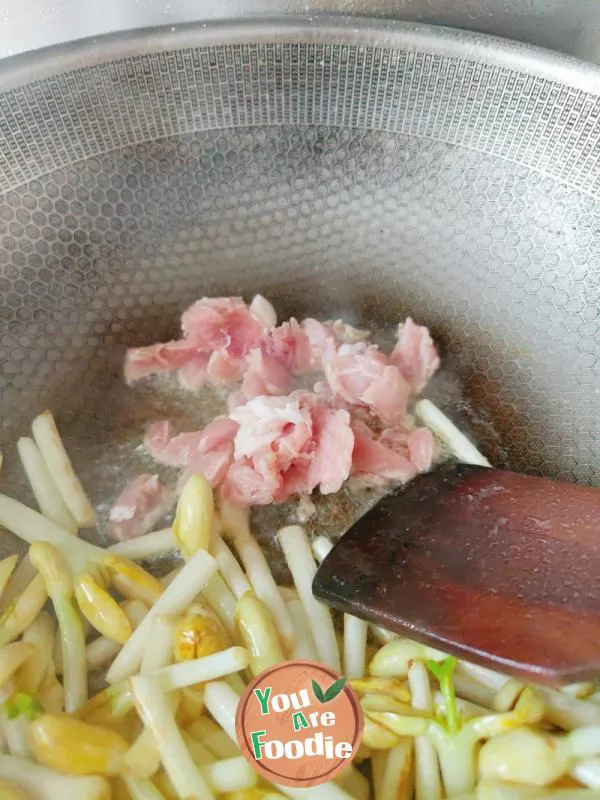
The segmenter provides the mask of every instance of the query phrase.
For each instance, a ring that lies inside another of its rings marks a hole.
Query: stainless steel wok
[[[472,431],[493,462],[588,483],[600,482],[600,70],[562,56],[493,38],[426,26],[322,17],[317,20],[263,20],[140,32],[67,46],[7,61],[0,71],[0,379],[4,489],[29,499],[20,481],[14,443],[38,410],[53,409],[87,487],[101,509],[145,462],[137,446],[147,421],[170,415],[190,424],[201,419],[205,406],[165,391],[124,388],[120,377],[124,347],[174,336],[180,311],[200,294],[263,292],[286,314],[338,315],[383,329],[407,313],[431,327],[443,350],[447,371],[432,391]]]

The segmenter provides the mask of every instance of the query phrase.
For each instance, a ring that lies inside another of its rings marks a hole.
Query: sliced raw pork
[[[411,387],[412,392],[415,396],[422,391],[428,381],[440,366],[440,359],[427,327],[416,325],[409,316],[404,323],[400,323],[398,327],[398,340],[390,357],[391,363],[395,364]]]
[[[325,366],[325,374],[334,398],[338,397],[351,405],[365,406],[387,425],[393,425],[398,422],[406,412],[410,391],[410,386],[395,365],[390,364],[386,355],[375,346],[360,342],[354,344],[344,344],[339,346],[335,355]]]
[[[149,532],[163,515],[172,507],[174,500],[174,492],[160,483],[158,475],[142,474],[134,479],[126,485],[110,512],[107,528],[108,537],[121,541],[140,536]]]
[[[201,298],[183,313],[180,324],[185,337],[181,340],[127,350],[125,364],[125,378],[130,383],[148,375],[180,369],[179,380],[186,389],[199,390],[206,380],[214,384],[231,385],[241,379],[245,355],[259,345],[265,333],[271,329],[276,321],[275,311],[266,299],[257,294],[249,307],[240,297]]]
[[[296,493],[310,494],[318,486],[323,494],[339,491],[350,472],[354,437],[350,428],[350,415],[345,410],[331,409],[318,395],[298,390],[287,397],[258,397],[231,412],[231,418],[240,425],[235,438],[235,462],[228,472],[222,488],[223,496],[228,500],[239,505],[264,504],[283,501]]]
[[[226,417],[218,417],[201,431],[176,434],[171,424],[167,421],[155,422],[146,434],[145,441],[146,450],[160,463],[184,469],[183,481],[191,474],[203,474],[214,488],[222,482],[234,458],[234,438],[238,430],[238,424]]]

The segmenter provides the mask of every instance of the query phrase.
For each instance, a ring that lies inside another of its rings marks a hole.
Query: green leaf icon
[[[324,697],[324,702],[328,702],[332,700],[341,693],[347,681],[347,677],[342,677],[334,682],[325,692]]]
[[[315,696],[319,702],[326,703],[334,699],[343,689],[347,681],[347,677],[342,677],[331,684],[325,692],[315,680],[312,680],[312,686]]]
[[[317,681],[313,679],[312,682],[312,688],[316,698],[319,702],[324,703],[325,701],[325,697],[323,691]]]

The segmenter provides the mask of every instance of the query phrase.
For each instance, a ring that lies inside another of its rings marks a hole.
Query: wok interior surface
[[[121,379],[124,348],[177,336],[179,312],[201,295],[264,293],[283,315],[336,317],[385,331],[407,314],[431,328],[447,366],[429,394],[472,431],[492,463],[587,483],[600,482],[599,352],[600,240],[600,112],[598,72],[560,57],[497,41],[399,24],[378,31],[331,22],[321,32],[297,22],[278,27],[266,22],[216,28],[209,42],[199,26],[184,33],[105,43],[102,58],[46,56],[44,72],[21,70],[20,82],[8,71],[0,101],[0,376],[3,490],[32,502],[23,485],[14,445],[36,412],[52,408],[90,496],[104,513],[126,480],[153,465],[138,448],[147,423],[168,416],[189,429],[216,412],[211,398],[184,397],[165,381],[127,389]],[[324,529],[338,530],[347,516],[347,500],[317,519]],[[3,548],[14,551],[16,540],[4,533]]]

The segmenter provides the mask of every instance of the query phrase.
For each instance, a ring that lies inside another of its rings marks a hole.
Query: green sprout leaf
[[[347,681],[347,677],[342,677],[331,684],[325,692],[324,697],[324,702],[328,702],[332,700],[337,696],[338,696],[343,689]]]
[[[312,682],[312,686],[313,692],[315,696],[319,702],[324,703],[325,699],[324,693],[317,681],[313,679]]]
[[[457,734],[461,726],[460,716],[458,711],[454,686],[452,676],[457,664],[457,659],[451,656],[439,663],[428,659],[427,666],[430,671],[438,681],[444,700],[446,727],[451,735]]]
[[[4,705],[5,712],[8,719],[15,719],[23,715],[30,721],[34,720],[45,711],[36,695],[27,693],[17,693],[9,700]]]

